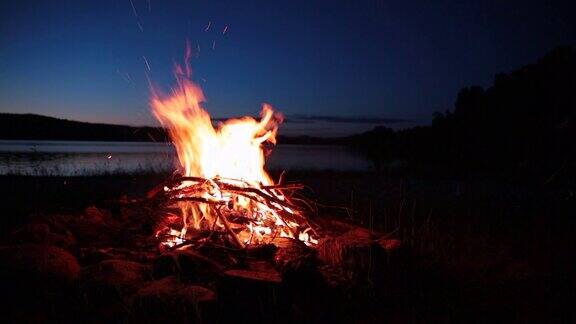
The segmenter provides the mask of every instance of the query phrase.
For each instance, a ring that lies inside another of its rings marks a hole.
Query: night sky
[[[429,123],[434,111],[451,109],[459,88],[472,85],[489,86],[496,73],[509,71],[534,61],[556,46],[576,43],[576,31],[571,3],[512,1],[312,1],[176,1],[144,0],[76,1],[2,1],[0,5],[0,112],[34,113],[76,120],[138,125],[156,125],[148,104],[150,94],[147,78],[166,91],[173,85],[173,62],[181,62],[188,39],[195,54],[192,60],[193,78],[204,88],[208,101],[205,106],[215,118],[259,113],[262,102],[268,102],[295,122],[285,126],[290,134],[336,135],[368,129],[377,124],[398,127]]]

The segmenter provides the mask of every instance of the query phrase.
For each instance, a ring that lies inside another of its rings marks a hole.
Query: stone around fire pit
[[[278,320],[276,311],[277,307],[278,298],[281,294],[282,282],[282,277],[271,264],[265,261],[253,260],[246,260],[244,266],[241,268],[230,269],[223,272],[217,283],[217,287],[222,307],[227,310],[224,315],[223,322],[273,322]]]
[[[21,280],[30,284],[52,285],[69,285],[77,280],[80,268],[75,257],[66,251],[56,246],[31,244],[23,244],[25,245],[9,246],[0,247],[0,269],[3,279],[12,280]]]
[[[94,245],[101,242],[108,242],[113,241],[113,238],[117,239],[122,237],[122,232],[123,228],[118,220],[111,217],[111,213],[106,210],[93,207],[88,207],[82,214],[66,219],[66,225],[75,236],[80,246],[90,245]]]
[[[124,296],[136,291],[143,283],[151,278],[149,268],[139,263],[123,260],[106,260],[94,265],[84,268],[81,272],[80,281],[83,287],[88,290],[97,289],[100,293],[105,294],[109,290]]]
[[[33,222],[25,225],[19,229],[11,233],[9,242],[22,244],[27,243],[44,244],[57,246],[70,251],[75,247],[76,240],[69,230],[62,230],[60,233],[53,230],[50,225],[42,222]]]
[[[96,317],[102,321],[109,322],[125,320],[128,315],[130,296],[140,288],[151,277],[148,267],[138,263],[124,260],[107,260],[94,265],[83,268],[80,275],[80,286],[84,296],[85,306],[91,317]]]
[[[232,281],[241,285],[245,284],[250,285],[254,284],[255,285],[262,284],[266,285],[270,284],[271,285],[280,284],[282,281],[281,275],[277,272],[271,264],[265,261],[247,261],[247,268],[225,270],[223,274],[227,281]]]
[[[133,322],[162,322],[179,323],[190,322],[208,323],[216,321],[217,299],[216,294],[211,290],[205,287],[187,284],[178,280],[175,276],[170,276],[159,280],[151,282],[137,291],[133,298],[132,305]]]
[[[276,267],[281,273],[283,278],[288,282],[295,282],[303,284],[307,284],[307,280],[314,280],[316,272],[317,261],[316,250],[309,247],[300,241],[287,238],[275,238],[273,243],[277,245],[277,249],[274,255],[274,263]]]
[[[339,236],[329,238],[321,241],[318,247],[318,256],[321,261],[330,266],[342,269],[349,279],[358,284],[362,282],[372,285],[373,284],[380,285],[388,265],[388,252],[385,245],[379,243],[374,233],[366,229],[358,228],[349,231]]]
[[[0,247],[0,284],[2,296],[1,311],[3,322],[45,322],[49,319],[62,322],[70,321],[74,314],[70,309],[74,310],[74,304],[78,301],[76,283],[80,268],[75,257],[61,248],[47,245],[25,244],[26,245],[7,246]]]
[[[155,259],[153,266],[153,272],[154,278],[159,279],[169,276],[174,275],[182,276],[192,280],[196,280],[200,278],[210,277],[218,274],[222,270],[222,266],[216,262],[192,250],[176,250],[174,251],[166,252]]]

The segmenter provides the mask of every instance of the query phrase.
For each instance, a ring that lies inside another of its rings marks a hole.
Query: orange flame
[[[265,157],[262,145],[265,141],[275,145],[278,127],[283,118],[281,114],[275,112],[269,104],[263,104],[260,121],[250,117],[227,120],[215,128],[207,111],[202,107],[205,97],[201,88],[190,80],[191,70],[188,61],[192,54],[188,45],[185,60],[185,66],[175,65],[177,84],[170,95],[161,95],[153,89],[151,104],[155,116],[168,131],[176,149],[179,161],[183,169],[183,176],[230,181],[237,185],[258,188],[275,184],[264,169]],[[300,224],[284,222],[273,208],[246,198],[222,193],[216,183],[212,180],[202,198],[230,202],[235,210],[250,214],[253,220],[238,236],[244,243],[257,242],[265,235],[272,235],[271,223],[281,226],[278,235],[296,238],[308,243],[314,241],[307,232],[292,231],[291,228],[297,228]],[[218,216],[207,204],[199,203],[181,202],[179,205],[183,215],[184,227],[179,236],[183,239],[188,229],[207,229],[213,224],[224,226]],[[285,198],[279,193],[280,199]],[[181,186],[187,186],[185,181]]]

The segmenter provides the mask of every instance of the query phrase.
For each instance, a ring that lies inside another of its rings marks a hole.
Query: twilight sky
[[[205,106],[214,118],[258,113],[262,102],[268,102],[290,118],[302,121],[286,125],[288,132],[318,135],[335,135],[369,129],[378,124],[396,127],[428,123],[434,111],[450,109],[460,87],[472,85],[488,86],[497,72],[506,72],[534,61],[555,46],[576,43],[576,27],[571,1],[433,1],[287,1],[103,0],[41,1],[0,1],[0,112],[34,113],[76,120],[139,125],[156,125],[148,107],[149,93],[147,78],[166,91],[173,85],[172,68],[174,62],[181,62],[187,38],[195,52],[192,64],[194,80],[202,85],[208,100]],[[409,119],[410,123],[388,123],[388,119]]]

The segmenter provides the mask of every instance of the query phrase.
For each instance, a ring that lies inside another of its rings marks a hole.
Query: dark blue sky
[[[0,5],[0,112],[36,113],[77,120],[141,125],[155,124],[148,105],[149,93],[146,72],[154,83],[166,90],[172,85],[172,64],[182,60],[186,38],[199,51],[192,61],[193,78],[203,86],[208,100],[206,107],[215,118],[257,113],[262,102],[268,102],[288,116],[302,115],[309,116],[347,117],[407,119],[420,124],[430,122],[433,111],[451,108],[458,90],[467,85],[489,85],[497,72],[505,72],[532,62],[556,46],[576,42],[576,30],[570,2],[484,1],[212,1],[150,0],[76,1],[2,1]],[[288,131],[329,135],[371,128],[375,123],[336,123],[330,122],[295,123],[287,125]],[[149,73],[143,57],[150,65]]]

